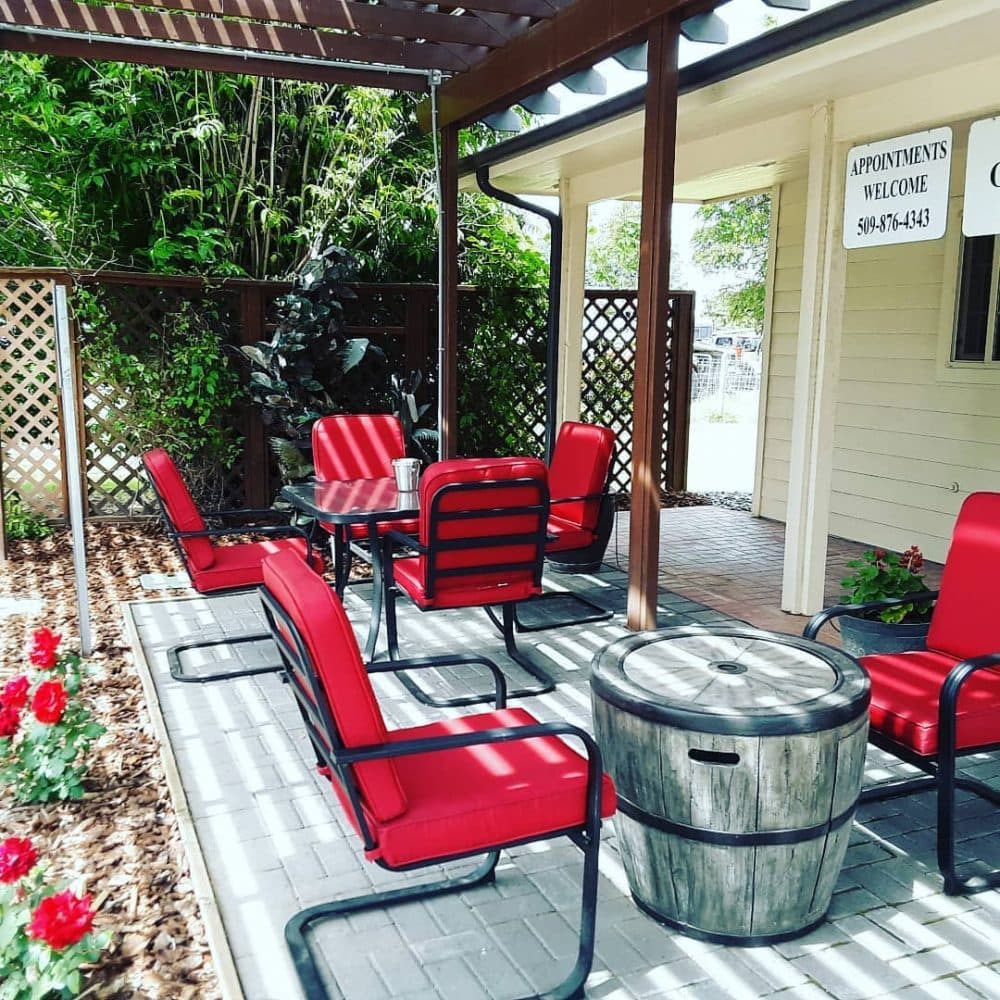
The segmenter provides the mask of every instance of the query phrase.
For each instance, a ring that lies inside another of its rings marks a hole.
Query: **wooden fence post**
[[[256,407],[245,405],[244,498],[247,506],[257,508],[269,507],[272,500],[270,478],[271,458],[268,447],[267,434]],[[243,346],[265,339],[265,314],[266,310],[265,289],[258,285],[244,285],[240,288],[239,345]]]

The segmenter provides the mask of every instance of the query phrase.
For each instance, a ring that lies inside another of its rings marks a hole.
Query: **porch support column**
[[[795,374],[782,595],[782,610],[797,614],[811,614],[823,607],[831,498],[832,462],[836,397],[845,288],[846,256],[842,240],[844,156],[834,143],[834,106],[828,103],[815,108],[812,119],[801,300]]]
[[[441,233],[439,271],[439,338],[440,418],[440,459],[455,457],[458,448],[457,395],[458,291],[458,128],[453,125],[441,129],[441,220]]]
[[[669,316],[669,272],[678,96],[678,23],[668,15],[653,22],[649,28],[648,79],[646,87],[637,324],[637,344],[633,414],[632,493],[630,526],[627,625],[630,630],[653,628],[656,623],[660,515],[660,466],[665,388],[666,350]]]
[[[560,198],[563,227],[561,296],[558,395],[557,422],[580,420],[581,413],[582,343],[582,332],[584,313],[585,271],[587,246],[588,204],[572,202],[572,182],[563,179],[560,188]]]

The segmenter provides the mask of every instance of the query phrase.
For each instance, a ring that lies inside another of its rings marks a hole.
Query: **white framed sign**
[[[947,227],[948,205],[953,138],[950,126],[853,147],[848,154],[846,175],[843,240],[846,249],[926,241],[943,237]]]
[[[963,213],[963,234],[968,237],[1000,234],[1000,117],[974,122],[970,129]]]

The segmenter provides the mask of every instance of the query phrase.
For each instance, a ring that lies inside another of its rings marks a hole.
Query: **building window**
[[[998,287],[1000,276],[1000,240],[993,236],[964,238],[955,333],[951,361],[977,363],[1000,362],[1000,337],[998,333]]]

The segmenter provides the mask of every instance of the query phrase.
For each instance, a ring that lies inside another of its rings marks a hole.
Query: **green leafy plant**
[[[28,659],[36,669],[29,674],[20,674],[8,680],[0,693],[0,784],[8,786],[17,801],[37,803],[82,798],[84,791],[82,782],[88,766],[87,755],[91,744],[106,731],[104,727],[94,721],[79,696],[83,675],[80,657],[75,653],[58,653],[61,637],[45,627],[35,631]]]
[[[342,411],[345,384],[351,376],[361,376],[365,368],[384,365],[384,353],[364,338],[348,338],[344,331],[344,303],[357,297],[347,283],[357,276],[357,261],[341,247],[329,246],[308,259],[295,276],[292,291],[275,301],[277,324],[271,339],[238,348],[250,366],[249,394],[260,409],[262,421],[276,435],[287,440],[307,442],[313,422],[321,416]]]
[[[845,564],[854,573],[843,578],[840,583],[846,591],[841,598],[841,603],[862,604],[882,599],[903,597],[927,590],[921,575],[923,557],[918,547],[914,545],[900,555],[880,548],[865,551],[862,556]],[[909,602],[868,613],[865,617],[891,623],[926,621],[932,602]]]
[[[108,449],[125,458],[155,447],[165,447],[182,467],[196,497],[211,506],[219,506],[225,476],[239,456],[243,439],[233,419],[233,411],[245,398],[237,369],[232,365],[220,335],[226,321],[208,293],[202,300],[182,299],[171,305],[159,323],[138,330],[115,322],[111,287],[93,291],[78,288],[73,295],[74,309],[82,329],[81,356],[92,384],[102,386],[105,396],[116,401],[103,420],[92,420],[87,430]],[[135,479],[137,492],[145,489],[144,478]]]
[[[44,515],[31,510],[23,501],[16,491],[11,491],[4,496],[3,503],[5,532],[7,540],[40,539],[50,537],[54,531]]]
[[[92,930],[95,914],[90,895],[80,895],[62,886],[45,884],[45,865],[38,863],[38,854],[30,840],[10,836],[0,843],[0,1000],[43,1000],[77,996],[82,988],[81,966],[95,962],[110,942],[109,934]]]

